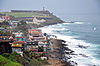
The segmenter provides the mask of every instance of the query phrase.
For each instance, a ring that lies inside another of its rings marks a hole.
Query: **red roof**
[[[18,38],[23,38],[21,37],[15,37]]]
[[[42,53],[40,54],[45,53],[47,52],[45,52],[35,52],[38,53]]]
[[[10,20],[10,17],[8,16],[2,16],[2,18],[4,18],[6,20]]]
[[[31,51],[38,51],[38,49],[31,49]]]
[[[24,43],[24,41],[20,41],[16,42],[13,42],[14,44],[19,43]]]
[[[41,29],[32,29],[32,31],[41,31]]]
[[[24,43],[24,41],[17,41],[20,43]]]

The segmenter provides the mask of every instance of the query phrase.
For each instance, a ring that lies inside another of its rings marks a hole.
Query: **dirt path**
[[[56,45],[58,44],[58,41],[54,40],[53,40],[52,41],[52,45],[48,47],[50,47],[51,48],[50,53],[49,60],[46,61],[51,65],[45,65],[48,66],[65,66],[61,61],[53,57],[57,56],[53,54],[55,53],[53,53],[57,47],[58,48],[60,47]]]
[[[51,65],[45,65],[48,66],[64,66],[64,64],[60,63],[62,62],[53,58],[49,58],[48,63]]]

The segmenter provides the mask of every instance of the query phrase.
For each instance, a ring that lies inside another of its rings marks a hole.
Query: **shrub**
[[[43,60],[39,57],[36,59],[41,62]]]
[[[9,58],[10,54],[8,53],[4,53],[1,55],[7,58]]]

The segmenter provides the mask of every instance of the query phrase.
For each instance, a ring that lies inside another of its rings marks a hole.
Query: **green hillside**
[[[1,12],[1,14],[6,14],[7,16],[11,15],[15,17],[31,17],[38,16],[42,17],[43,16],[42,13],[30,12]]]
[[[23,66],[21,64],[14,62],[11,61],[4,57],[0,55],[0,66]]]

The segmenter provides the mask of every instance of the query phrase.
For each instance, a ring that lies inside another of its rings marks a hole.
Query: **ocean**
[[[59,17],[65,21],[66,21],[66,23],[60,24],[53,25],[42,27],[44,28],[41,28],[43,32],[47,32],[45,33],[56,35],[58,39],[62,39],[66,41],[66,44],[68,44],[68,47],[73,50],[76,55],[70,55],[72,58],[69,60],[74,61],[78,63],[78,66],[94,66],[92,65],[100,66],[100,14],[59,14]],[[79,45],[86,47],[87,48],[80,48]],[[68,22],[74,22],[72,23],[67,23]]]

